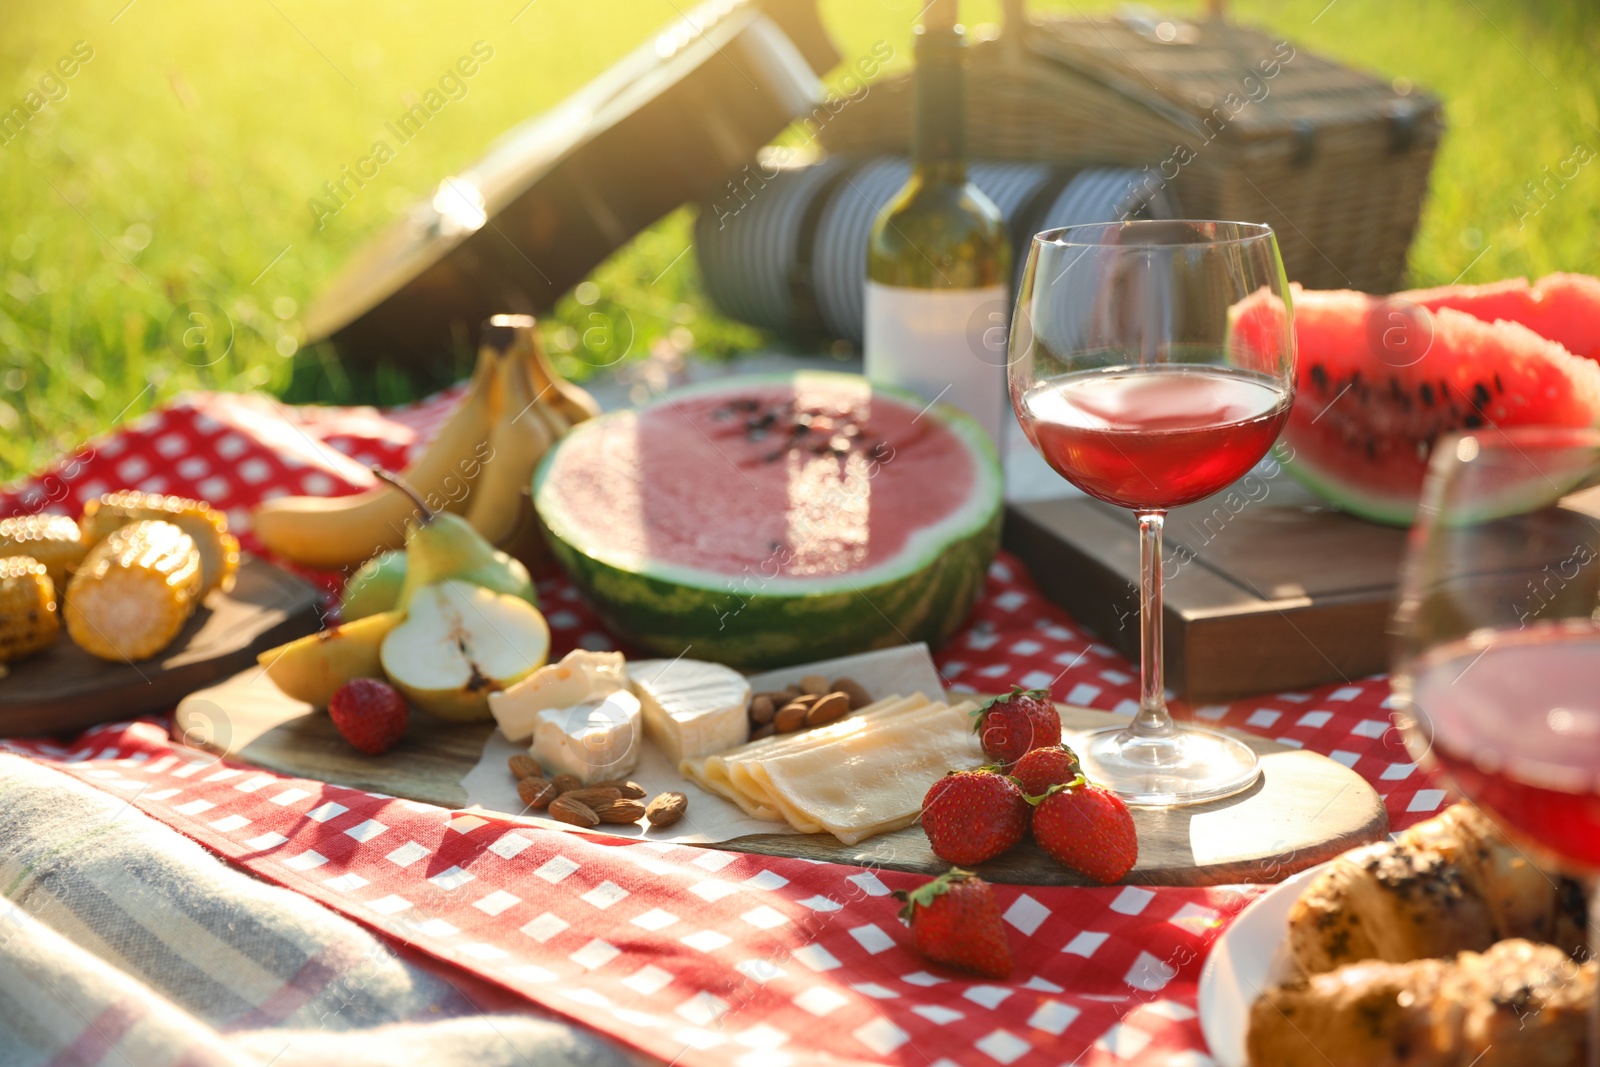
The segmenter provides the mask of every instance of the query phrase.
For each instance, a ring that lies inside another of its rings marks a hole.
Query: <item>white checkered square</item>
[[[793,1002],[804,1011],[820,1017],[826,1016],[849,1003],[849,999],[829,987],[817,986],[806,990],[795,997]]]
[[[624,986],[644,996],[654,995],[672,982],[674,977],[671,973],[652,965],[648,965],[621,981]]]
[[[346,806],[330,801],[312,809],[305,813],[305,817],[319,823],[325,823],[349,810]]]
[[[633,924],[650,931],[658,931],[674,924],[679,921],[678,917],[657,907],[630,920]]]
[[[599,909],[606,910],[630,895],[628,891],[608,880],[603,882],[578,898]]]
[[[500,837],[493,843],[488,846],[487,851],[508,860],[514,858],[524,850],[533,844],[532,840],[516,832],[508,832]]]
[[[473,880],[475,876],[456,865],[451,867],[432,876],[426,880],[444,891],[452,891]]]
[[[1032,936],[1050,913],[1050,909],[1024,892],[1003,915],[1004,920],[1011,924],[1025,935]]]
[[[358,842],[365,843],[377,837],[386,832],[388,828],[385,824],[369,819],[345,830],[344,833]]]
[[[414,841],[410,841],[387,854],[386,859],[400,868],[406,868],[429,855],[430,850]]]
[[[603,966],[621,955],[621,950],[605,941],[595,938],[568,957],[586,970],[593,970]]]
[[[552,884],[558,884],[579,869],[580,865],[564,856],[559,855],[547,861],[532,873],[538,877]]]
[[[569,924],[554,914],[547,912],[523,925],[519,930],[525,935],[542,944],[547,942],[562,932],[569,928]]]
[[[490,916],[498,916],[522,900],[518,897],[504,890],[498,890],[473,903],[474,907]]]

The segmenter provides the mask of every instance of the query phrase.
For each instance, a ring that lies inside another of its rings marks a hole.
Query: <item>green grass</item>
[[[394,373],[347,374],[326,350],[301,347],[300,315],[346,257],[449,172],[471,162],[502,129],[560,99],[677,15],[674,0],[508,0],[453,4],[253,0],[205,6],[155,0],[59,0],[50,4],[9,4],[0,16],[0,112],[12,108],[81,39],[95,51],[20,136],[0,148],[0,481],[16,476],[186,388],[267,389],[294,400],[396,402],[429,385]],[[1524,188],[1584,147],[1600,153],[1600,20],[1583,0],[1524,5],[1513,0],[1288,0],[1233,3],[1236,15],[1361,67],[1430,87],[1445,99],[1449,124],[1410,267],[1417,285],[1572,270],[1600,273],[1600,158],[1532,215]],[[600,267],[580,302],[569,296],[543,327],[555,352],[583,354],[585,332],[628,313],[637,354],[663,344],[720,354],[771,341],[755,331],[716,317],[701,295],[688,242],[690,215],[678,211]],[[495,54],[437,118],[319,231],[307,202],[370,146],[383,124],[481,39]],[[824,13],[847,56],[888,40],[904,65],[916,0],[823,0]],[[170,337],[176,307],[207,300],[232,319],[233,346],[214,361],[189,357]],[[963,12],[971,24],[996,18],[997,4],[968,1]],[[1112,3],[1036,3],[1034,9],[1106,11]]]

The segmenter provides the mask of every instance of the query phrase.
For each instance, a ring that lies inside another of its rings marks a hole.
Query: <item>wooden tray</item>
[[[1344,515],[1281,472],[1271,479],[1254,475],[1201,503],[1173,510],[1165,525],[1165,618],[1167,686],[1194,702],[1212,702],[1260,692],[1292,690],[1357,678],[1388,669],[1387,629],[1407,532]],[[1003,543],[1027,564],[1044,593],[1134,662],[1138,662],[1138,542],[1132,514],[1086,497],[1009,504]]]
[[[1220,801],[1171,810],[1135,809],[1141,859],[1125,880],[1130,883],[1200,885],[1275,881],[1387,833],[1387,817],[1381,800],[1364,778],[1324,757],[1250,735],[1240,734],[1263,757],[1264,777],[1250,792]],[[456,808],[467,802],[459,781],[476,763],[491,724],[450,725],[416,713],[400,746],[379,758],[364,757],[341,741],[326,714],[283,696],[259,671],[248,671],[182,702],[177,712],[177,730],[202,747],[279,772]],[[950,866],[933,855],[919,826],[845,846],[828,834],[746,836],[715,847],[769,855],[790,856],[932,874]],[[1087,884],[1078,875],[1051,861],[1031,840],[978,870],[993,881],[1026,884]],[[1064,726],[1074,730],[1097,728],[1116,718],[1107,713],[1059,705]]]
[[[235,587],[228,593],[212,593],[173,643],[157,657],[136,663],[103,661],[83,651],[64,634],[49,648],[37,655],[10,665],[10,676],[0,680],[0,736],[36,735],[76,730],[102,722],[169,708],[194,690],[228,677],[253,663],[258,652],[319,629],[319,591],[299,577],[249,555],[243,561]]]

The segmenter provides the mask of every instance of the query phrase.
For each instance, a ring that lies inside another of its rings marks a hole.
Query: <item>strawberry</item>
[[[408,716],[408,705],[398,692],[386,682],[377,679],[359,678],[346,683],[335,691],[329,702],[329,715],[341,736],[355,748],[369,755],[381,755],[395,745],[404,733]]]
[[[1081,777],[1072,785],[1050,787],[1046,796],[1036,801],[1032,822],[1034,836],[1044,850],[1058,862],[1102,884],[1111,884],[1121,879],[1137,862],[1138,846],[1133,819],[1125,803],[1113,793],[1087,783]]]
[[[1026,753],[1036,748],[1060,745],[1061,738],[1060,719],[1047,690],[1040,689],[1026,690],[1014,685],[1011,693],[993,698],[981,706],[975,714],[975,731],[979,734],[983,750],[987,758],[1007,771]]]
[[[1034,749],[1026,753],[1017,763],[1012,772],[1023,793],[1030,797],[1043,797],[1052,786],[1070,784],[1082,773],[1078,758],[1070,748],[1063,746],[1053,746]]]
[[[934,782],[924,797],[921,819],[924,831],[935,854],[952,864],[971,865],[984,862],[1010,849],[1027,833],[1030,810],[1028,803],[1014,780],[989,768],[971,771],[952,772]]]
[[[896,891],[895,896],[906,904],[899,914],[910,926],[915,948],[925,959],[970,971],[987,978],[1002,979],[1012,974],[1013,963],[1001,914],[991,886],[970,872],[956,868],[910,892]]]

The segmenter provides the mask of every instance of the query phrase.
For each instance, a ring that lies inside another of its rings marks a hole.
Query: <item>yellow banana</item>
[[[535,395],[546,408],[559,412],[569,426],[600,414],[600,406],[587,391],[565,379],[550,362],[539,339],[534,317],[525,315],[498,315],[490,318],[483,329],[484,344],[491,343],[491,338],[510,334],[510,343],[503,345],[502,352],[525,361]]]
[[[252,513],[253,529],[267,550],[309,567],[333,569],[358,565],[377,553],[404,547],[407,527],[416,517],[415,504],[402,492],[390,484],[380,484],[358,494],[340,497],[284,497],[262,502]],[[464,513],[473,484],[479,477],[489,453],[488,435],[501,407],[499,360],[494,350],[481,349],[468,392],[442,428],[417,459],[404,470],[404,477],[434,508]]]
[[[555,441],[568,430],[568,421],[536,395],[526,360],[516,357],[518,346],[525,351],[531,326],[520,323],[509,330],[485,330],[483,344],[501,351],[501,413],[490,430],[490,451],[467,508],[467,521],[489,542],[533,568],[546,559],[546,546],[534,520],[530,489],[536,467]]]

